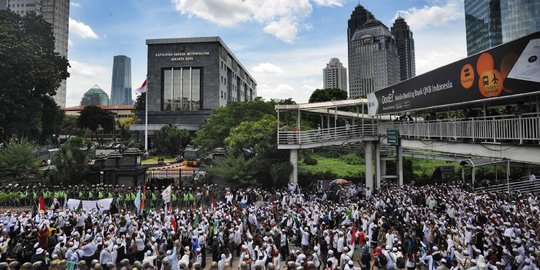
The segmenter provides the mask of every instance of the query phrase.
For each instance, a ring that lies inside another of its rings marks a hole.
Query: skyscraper
[[[401,81],[406,80],[415,76],[415,54],[413,34],[406,22],[402,17],[398,17],[395,21],[391,29],[392,34],[396,40],[397,52],[399,57],[400,79]]]
[[[341,89],[347,91],[347,70],[339,60],[338,58],[332,58],[325,68],[323,70],[323,85],[324,89],[333,88]]]
[[[540,1],[520,0],[464,0],[467,43],[467,49],[468,55],[472,55],[500,44],[505,43],[526,35],[540,30]]]
[[[367,21],[374,18],[373,14],[369,11],[365,9],[362,5],[358,4],[352,13],[350,18],[348,21],[348,26],[347,33],[349,48],[351,43],[350,42],[353,35],[356,30],[361,28]]]
[[[55,39],[55,51],[59,53],[62,56],[67,57],[68,49],[69,17],[69,12],[70,0],[0,0],[0,9],[8,9],[22,16],[23,16],[29,13],[34,13],[38,15],[43,15],[44,19],[52,25],[52,28]],[[66,81],[64,80],[56,91],[56,95],[52,97],[61,108],[65,107],[66,99]]]
[[[387,27],[379,21],[374,19],[369,19],[360,29],[355,31],[350,43],[349,56],[349,97],[356,98],[381,89],[388,86],[399,82],[400,75],[399,70],[399,58],[397,52],[396,41]]]
[[[112,81],[111,90],[111,105],[130,105],[133,103],[132,99],[131,76],[131,60],[128,56],[120,55],[118,56],[114,56],[113,67]]]

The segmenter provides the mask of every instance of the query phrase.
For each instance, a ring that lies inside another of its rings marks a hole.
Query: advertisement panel
[[[540,31],[499,46],[405,81],[375,92],[368,95],[368,112],[370,116],[414,110],[426,108],[478,101],[487,101],[492,99],[521,94],[532,94],[540,91],[540,50]]]

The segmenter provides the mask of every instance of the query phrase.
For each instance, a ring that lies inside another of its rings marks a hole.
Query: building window
[[[163,70],[163,111],[189,111],[202,109],[200,106],[201,102],[201,68],[172,68]]]

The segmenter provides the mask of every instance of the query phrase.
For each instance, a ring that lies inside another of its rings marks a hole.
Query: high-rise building
[[[338,58],[332,58],[325,68],[323,70],[323,85],[324,89],[332,88],[341,89],[347,92],[347,69],[343,65]]]
[[[502,42],[501,13],[500,6],[500,0],[464,0],[465,10],[467,50],[469,56],[503,43]]]
[[[400,81],[406,80],[415,76],[415,54],[413,34],[405,20],[401,17],[398,17],[391,28],[391,32],[395,39],[396,39],[397,51],[399,58],[400,77]]]
[[[398,82],[400,77],[399,68],[399,58],[397,52],[396,41],[389,30],[384,24],[377,20],[371,19],[364,24],[359,30],[356,30],[351,40],[349,55],[349,97],[354,98],[365,96],[370,93],[381,89]]]
[[[224,107],[229,103],[236,102],[253,101],[257,96],[257,83],[240,61],[219,37],[193,37],[187,38],[152,39],[145,40],[148,46],[147,79],[148,136],[151,143],[154,133],[167,124],[171,124],[181,129],[196,130],[205,122],[212,113],[214,109]],[[144,121],[131,125],[130,130],[138,132],[140,141],[144,140]]]
[[[347,31],[348,43],[350,46],[350,41],[356,30],[360,29],[367,21],[374,18],[373,14],[369,11],[365,9],[362,5],[358,4],[352,13],[350,18],[348,21],[348,27]]]
[[[131,60],[128,56],[120,55],[118,56],[114,56],[113,67],[112,81],[111,90],[111,105],[130,105],[133,103],[132,98],[131,75]]]
[[[527,0],[501,0],[501,9],[502,31],[503,43],[509,42],[529,34],[540,31],[540,1],[536,0],[535,1]]]
[[[109,97],[106,92],[97,85],[95,85],[84,94],[80,104],[82,106],[86,106],[91,105],[96,106],[105,105],[109,105]]]
[[[520,0],[464,0],[467,43],[467,49],[468,55],[472,55],[488,49],[497,45],[511,41],[526,35],[540,30],[540,1]]]
[[[62,56],[67,57],[68,49],[69,17],[69,12],[70,0],[0,0],[0,9],[8,9],[22,16],[23,16],[29,13],[34,13],[38,15],[43,15],[44,19],[52,25],[52,28],[55,39],[55,51],[59,53]],[[52,97],[61,108],[65,107],[66,99],[66,81],[64,80],[56,91],[56,95]]]

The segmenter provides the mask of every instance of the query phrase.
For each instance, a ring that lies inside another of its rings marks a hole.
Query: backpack
[[[386,269],[387,261],[388,263],[388,258],[382,253],[378,255],[376,259],[377,265],[379,268],[383,268]]]
[[[402,269],[406,268],[406,261],[404,256],[401,256],[397,258],[396,263],[397,268]]]

